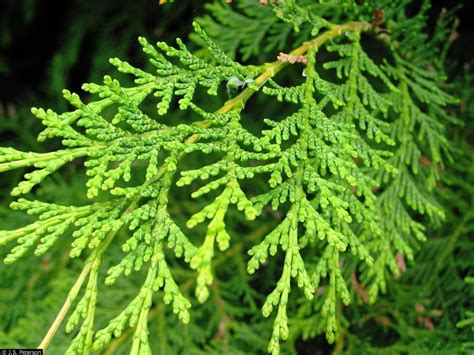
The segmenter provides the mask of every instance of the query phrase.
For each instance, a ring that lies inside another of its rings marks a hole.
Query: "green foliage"
[[[452,160],[446,162],[445,170],[440,171],[441,183],[433,190],[446,211],[446,222],[435,232],[432,228],[428,230],[431,235],[415,257],[413,266],[405,270],[397,283],[391,283],[387,297],[379,300],[373,309],[363,305],[349,317],[357,317],[356,313],[367,314],[357,328],[347,335],[347,344],[346,348],[349,353],[362,349],[367,352],[422,353],[434,352],[447,353],[472,353],[472,330],[469,326],[471,313],[473,306],[473,287],[469,284],[474,266],[471,255],[473,251],[472,234],[473,225],[472,204],[472,105],[470,104],[472,95],[472,72],[468,70],[462,72],[449,90],[460,93],[461,105],[454,111],[462,120],[464,127],[452,126],[446,133],[450,140],[457,143],[452,151]],[[397,340],[383,346],[366,334],[370,329],[381,334],[390,333]]]
[[[255,334],[265,334],[268,353],[295,352],[298,340],[313,338],[321,333],[341,351],[347,334],[347,350],[372,346],[356,331],[350,336],[348,312],[376,314],[384,302],[397,311],[390,298],[405,293],[405,286],[420,278],[429,286],[423,261],[446,249],[429,240],[416,261],[415,255],[431,229],[453,219],[437,200],[447,201],[436,191],[441,181],[457,194],[456,161],[462,158],[448,138],[456,121],[446,110],[458,101],[444,91],[444,77],[437,49],[449,33],[450,20],[441,23],[432,38],[425,35],[427,1],[415,16],[406,16],[407,1],[342,2],[284,1],[263,5],[256,1],[244,0],[229,4],[219,1],[206,5],[208,14],[194,22],[194,42],[202,44],[204,51],[193,52],[178,38],[175,46],[160,41],[154,46],[142,37],[138,39],[151,65],[142,69],[117,58],[110,59],[121,80],[105,76],[102,84],[83,84],[88,99],[64,89],[63,96],[73,109],[63,113],[35,108],[31,110],[44,126],[38,141],[59,140],[64,148],[45,153],[28,152],[10,147],[0,148],[0,172],[26,168],[27,172],[10,194],[16,198],[9,207],[37,217],[26,226],[0,231],[0,246],[16,244],[4,258],[5,263],[22,263],[31,251],[37,256],[52,255],[69,244],[68,256],[84,266],[57,318],[61,324],[69,307],[74,307],[65,325],[65,331],[74,335],[64,351],[68,354],[123,351],[139,354],[180,352],[240,353],[259,352],[266,346]],[[78,201],[41,200],[40,192],[52,178],[79,161],[85,176],[73,189],[81,191]],[[243,60],[290,50],[288,57],[259,65],[245,65],[235,60],[241,55]],[[292,67],[302,74],[289,80],[279,80],[277,75]],[[459,327],[471,325],[472,312],[459,311]],[[113,307],[106,304],[107,296],[120,293],[124,284],[129,286]],[[394,282],[405,270],[405,259],[417,265],[402,277],[408,284]],[[468,269],[470,265],[454,266],[446,278]],[[443,238],[451,248],[463,232]],[[48,347],[56,331],[48,333],[39,346]],[[400,330],[400,352],[409,337]],[[451,254],[438,258],[437,273]],[[456,208],[463,211],[466,198],[462,195]],[[421,294],[430,298],[432,288],[427,286]],[[125,351],[123,344],[130,337],[131,349]],[[419,300],[414,298],[402,306],[411,307]],[[379,295],[390,290],[390,295],[380,301]],[[434,300],[429,306],[440,307],[441,301]],[[467,242],[466,253],[473,247]]]

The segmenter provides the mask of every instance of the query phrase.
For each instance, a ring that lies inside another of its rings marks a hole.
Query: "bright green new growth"
[[[195,22],[195,30],[213,60],[207,61],[192,54],[178,38],[176,48],[160,41],[155,48],[143,38],[139,40],[154,69],[149,73],[116,58],[109,60],[120,72],[134,76],[136,86],[125,88],[116,80],[105,76],[103,85],[85,84],[82,88],[98,99],[85,104],[78,95],[65,90],[64,97],[76,109],[61,114],[41,109],[31,110],[46,126],[38,140],[60,138],[65,149],[49,153],[22,152],[11,148],[0,148],[0,171],[29,167],[34,168],[12,192],[13,197],[27,194],[46,177],[77,158],[85,159],[89,206],[64,206],[20,198],[10,206],[39,217],[36,222],[20,229],[0,232],[0,245],[17,241],[4,263],[13,263],[30,250],[42,256],[68,230],[73,230],[70,257],[77,257],[88,250],[86,265],[53,326],[39,347],[46,347],[87,278],[86,289],[68,319],[66,332],[78,330],[67,353],[88,353],[99,350],[130,327],[135,327],[131,354],[151,354],[148,338],[148,317],[154,294],[162,288],[164,299],[183,323],[189,322],[191,302],[181,291],[167,260],[172,253],[197,271],[195,297],[201,303],[207,300],[214,276],[212,262],[216,253],[229,249],[236,232],[226,228],[226,213],[234,206],[252,221],[270,207],[282,216],[278,224],[249,250],[247,270],[252,275],[272,257],[282,255],[281,276],[261,308],[264,318],[276,313],[268,351],[278,355],[281,341],[290,337],[287,306],[299,287],[308,301],[307,311],[320,319],[314,333],[324,329],[329,343],[334,341],[339,327],[340,305],[351,303],[347,271],[358,271],[372,301],[386,288],[387,269],[398,276],[397,252],[411,260],[416,243],[425,239],[424,227],[414,213],[425,214],[435,222],[443,218],[443,212],[429,194],[438,179],[438,169],[448,145],[443,135],[445,115],[443,107],[454,101],[436,85],[440,75],[409,63],[409,43],[378,31],[379,24],[364,16],[364,6],[359,18],[341,25],[329,23],[331,16],[317,17],[317,10],[325,5],[290,1],[272,5],[277,16],[270,21],[284,28],[310,27],[313,38],[291,52],[291,56],[304,56],[304,63],[275,62],[258,66],[241,65],[225,54]],[[129,237],[122,246],[123,259],[108,270],[104,283],[111,287],[119,277],[147,268],[146,277],[136,297],[102,329],[96,329],[94,318],[99,292],[99,271],[104,254],[120,229],[128,229]],[[208,228],[200,245],[175,223],[169,211],[169,193],[172,186],[196,185],[199,180],[201,185],[190,197],[217,196],[186,223],[190,230],[203,222]],[[294,112],[283,118],[252,117],[264,121],[268,128],[257,134],[248,131],[241,120],[247,99],[254,93],[295,106]],[[195,90],[203,88],[213,97],[226,86],[236,89],[246,84],[246,88],[215,112],[208,112],[195,101]],[[195,152],[219,155],[219,160],[194,170],[182,171],[179,167],[180,158]],[[193,123],[176,125],[161,124],[159,116],[168,114],[175,98],[179,108],[193,117]],[[272,79],[287,65],[297,65],[302,74],[302,84],[287,87]],[[390,55],[382,60],[372,58],[364,47],[367,35],[381,41]],[[247,179],[264,179],[268,191],[251,197],[242,186]],[[141,184],[131,185],[137,164],[146,164],[146,173]],[[147,100],[156,100],[156,115],[146,114],[140,107]],[[256,53],[245,43],[244,58]],[[322,51],[330,52],[329,60],[319,59]],[[331,14],[334,5],[328,4],[326,13]]]

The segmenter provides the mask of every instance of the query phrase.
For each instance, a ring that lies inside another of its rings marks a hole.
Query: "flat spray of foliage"
[[[131,354],[151,354],[148,325],[154,305],[166,303],[183,323],[194,323],[189,310],[194,299],[204,304],[213,292],[218,292],[216,270],[224,262],[218,256],[251,235],[249,250],[235,249],[233,255],[246,260],[247,278],[236,279],[233,287],[238,298],[261,299],[250,295],[262,292],[258,285],[259,277],[265,278],[265,269],[280,270],[261,304],[261,316],[274,318],[267,351],[278,355],[282,341],[292,337],[292,329],[306,338],[325,332],[328,342],[334,342],[345,325],[341,309],[357,297],[373,303],[393,276],[398,277],[405,260],[412,260],[416,249],[426,238],[425,223],[441,223],[446,214],[432,195],[450,148],[444,131],[452,119],[444,109],[456,101],[439,87],[444,77],[436,59],[448,33],[443,22],[431,38],[424,34],[426,2],[413,17],[406,14],[407,1],[323,1],[287,0],[262,5],[257,1],[241,0],[231,5],[218,1],[208,6],[209,15],[194,23],[194,40],[204,46],[197,56],[179,38],[174,45],[161,42],[153,45],[143,38],[138,39],[153,67],[146,71],[114,57],[110,61],[120,72],[134,77],[134,86],[124,87],[118,80],[106,75],[102,84],[84,84],[83,89],[91,95],[87,101],[65,89],[63,95],[74,109],[62,114],[36,107],[31,111],[45,126],[37,140],[60,139],[65,149],[45,153],[25,152],[9,147],[0,148],[0,172],[29,167],[22,181],[10,193],[18,198],[10,207],[38,217],[36,221],[19,229],[0,231],[0,245],[17,243],[3,261],[10,265],[29,252],[43,256],[60,238],[71,238],[70,258],[85,257],[84,268],[71,289],[64,304],[39,347],[46,349],[68,313],[65,330],[73,335],[67,354],[85,353],[106,348],[113,339],[132,334]],[[74,160],[83,161],[89,204],[63,205],[36,200],[30,192],[48,176]],[[100,327],[94,321],[103,283],[111,289],[119,278],[129,277],[145,268],[144,282],[125,308]],[[265,129],[256,132],[247,128],[246,105],[251,97],[260,95],[289,114],[282,117],[266,117],[253,113],[251,120],[265,122]],[[191,185],[191,199],[206,201],[187,221],[187,228],[176,223],[171,212],[185,202],[172,199],[171,192]],[[121,260],[102,274],[109,247],[117,243],[117,232],[127,230]],[[248,220],[271,219],[263,230],[230,229],[237,214]],[[262,52],[273,53],[276,61],[259,65],[245,65],[233,60],[239,53],[244,62]],[[192,170],[182,169],[181,160],[197,154],[209,155],[213,160]],[[290,66],[301,72],[300,83],[290,85],[277,79]],[[232,96],[221,108],[210,109],[220,91]],[[189,123],[173,125],[173,110],[185,111]],[[190,269],[194,272],[190,282],[179,283],[180,275]],[[152,113],[143,109],[143,103],[153,101],[156,108]],[[221,314],[221,324],[233,324],[228,314]],[[206,92],[205,104],[195,98],[202,89]],[[204,235],[197,235],[194,228],[204,224]],[[193,286],[194,296],[187,291]]]

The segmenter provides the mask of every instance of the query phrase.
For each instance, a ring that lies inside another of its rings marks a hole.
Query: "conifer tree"
[[[208,15],[195,21],[192,39],[204,48],[194,53],[180,38],[172,45],[161,41],[154,45],[142,37],[138,39],[151,66],[141,69],[115,57],[109,61],[119,72],[133,78],[133,85],[123,85],[121,79],[105,76],[102,84],[87,83],[81,88],[92,97],[88,101],[65,89],[63,95],[73,109],[63,113],[34,107],[32,111],[45,127],[38,137],[39,142],[59,139],[64,148],[46,153],[27,152],[10,147],[0,147],[0,172],[27,168],[24,179],[10,192],[16,199],[9,207],[38,217],[22,228],[0,231],[0,246],[13,247],[3,262],[12,264],[31,252],[41,257],[63,238],[70,244],[69,257],[84,260],[83,268],[39,347],[46,350],[63,322],[67,333],[73,333],[66,353],[89,353],[105,349],[119,339],[131,338],[131,354],[155,353],[148,323],[159,314],[164,327],[177,321],[166,314],[165,304],[187,328],[205,327],[193,318],[192,308],[204,309],[211,299],[218,314],[215,336],[228,351],[257,351],[244,348],[239,339],[252,336],[248,322],[260,323],[268,338],[267,352],[279,355],[285,340],[295,341],[295,336],[312,337],[324,332],[329,343],[337,342],[347,325],[342,312],[357,297],[373,303],[393,278],[399,277],[405,259],[411,261],[420,243],[426,241],[426,227],[441,224],[446,214],[433,193],[452,149],[445,133],[454,119],[445,110],[457,100],[443,90],[444,73],[436,61],[450,22],[440,24],[435,35],[425,35],[427,1],[413,17],[406,14],[407,1],[338,1],[318,2],[302,0],[266,1],[241,0],[231,3],[219,1],[207,5]],[[36,199],[34,191],[52,175],[75,161],[83,163],[87,204],[63,204]],[[120,293],[119,283],[125,277],[142,280],[125,305],[104,324],[97,322],[104,287]],[[268,116],[252,109],[248,124],[248,107],[255,96],[282,109]],[[298,83],[278,79],[289,69],[301,73]],[[266,52],[274,61],[250,65],[247,61]],[[185,226],[173,210],[184,208],[189,216]],[[122,249],[119,261],[108,256],[117,244]],[[238,272],[221,271],[223,264],[236,264]],[[175,124],[173,117],[185,114],[185,123]],[[187,201],[196,201],[188,211],[185,206]],[[189,339],[179,341],[199,344],[199,340]],[[255,284],[269,277],[262,288]],[[198,156],[195,164],[183,163]],[[225,94],[229,99],[218,107]],[[258,305],[262,315],[254,314]]]

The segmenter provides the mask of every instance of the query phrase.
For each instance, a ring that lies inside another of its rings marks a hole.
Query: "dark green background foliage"
[[[238,1],[243,7],[232,14],[223,10],[223,2],[180,0],[161,6],[153,0],[79,1],[4,0],[0,5],[0,146],[11,146],[24,151],[49,152],[60,146],[59,140],[40,145],[35,139],[41,129],[40,122],[30,114],[30,106],[49,107],[61,113],[68,108],[64,100],[58,99],[63,87],[79,93],[82,82],[99,82],[105,74],[112,72],[108,58],[118,57],[142,68],[149,66],[137,41],[138,35],[170,43],[177,37],[187,39],[192,30],[192,19],[199,17],[199,22],[227,54],[243,63],[258,64],[273,61],[280,50],[288,52],[306,39],[310,30],[303,25],[298,33],[291,35],[292,25],[278,21],[270,15],[272,9],[259,6],[257,1]],[[397,354],[460,353],[474,351],[472,325],[467,324],[474,316],[474,284],[464,282],[474,275],[474,74],[470,59],[474,44],[469,5],[466,1],[466,7],[455,14],[460,20],[456,39],[443,52],[442,41],[434,44],[432,56],[438,56],[448,75],[445,90],[462,101],[450,107],[449,113],[460,120],[449,125],[447,136],[452,145],[451,160],[446,160],[435,193],[446,214],[446,221],[439,225],[429,225],[427,231],[428,241],[418,245],[414,261],[405,260],[408,269],[397,279],[390,277],[385,294],[380,295],[374,305],[364,302],[364,290],[352,291],[353,302],[350,307],[340,309],[341,330],[334,345],[328,345],[317,316],[305,309],[303,297],[289,301],[291,328],[290,340],[282,343],[282,353],[314,354],[331,352]],[[247,274],[247,250],[275,226],[276,211],[267,220],[249,222],[233,208],[227,215],[228,229],[236,232],[238,242],[216,257],[213,265],[218,281],[211,287],[209,300],[202,305],[193,300],[190,325],[182,325],[172,311],[160,301],[152,306],[149,325],[151,348],[155,354],[211,354],[264,353],[272,331],[273,317],[262,318],[260,307],[280,276],[283,258],[276,258],[254,275]],[[13,266],[0,265],[0,347],[36,347],[45,334],[83,265],[84,257],[69,259],[70,240],[61,237],[51,250],[39,258],[29,253]],[[81,161],[75,161],[49,177],[33,193],[40,201],[79,205],[87,200]],[[119,279],[114,289],[100,285],[101,296],[98,304],[97,323],[104,326],[111,317],[122,310],[143,282],[145,272],[141,272]],[[0,230],[22,226],[33,220],[24,214],[10,210],[7,205],[14,199],[8,194],[21,180],[24,171],[13,171],[0,175]],[[189,217],[211,201],[206,199],[192,200],[187,197],[198,185],[185,189],[173,188],[170,196],[171,214],[178,225],[184,227]],[[281,105],[270,105],[268,98],[258,96],[249,100],[243,119],[249,130],[260,131],[264,123],[252,120],[252,112],[259,112],[259,117],[284,116]],[[177,259],[169,262],[184,294],[193,294],[195,273],[182,266],[183,262]],[[438,1],[427,11],[428,21],[427,33],[433,33],[444,7],[454,9],[456,2]],[[113,341],[104,353],[129,353],[131,331],[125,331],[122,336]],[[120,246],[128,234],[122,230],[119,241],[109,249],[104,269],[116,264],[123,256]],[[64,353],[71,339],[61,327],[49,349],[50,354]],[[279,75],[278,83],[301,83],[301,72],[290,69]],[[190,35],[190,48],[201,57],[209,56],[197,35]],[[180,163],[186,169],[195,169],[204,164],[201,156],[190,155]],[[330,15],[342,21],[357,15],[340,9]],[[186,120],[182,111],[174,110],[169,120],[176,124]],[[416,14],[422,4],[415,1],[406,8],[409,16]],[[198,92],[196,100],[205,108],[205,93]],[[372,53],[382,50],[379,44],[368,42]],[[228,94],[225,87],[217,100],[224,104]],[[246,186],[250,190],[260,192],[266,188],[262,185]],[[2,247],[0,251],[0,259],[9,253],[10,248]],[[124,86],[132,81],[124,75],[120,80]],[[241,26],[221,27],[227,21]],[[86,102],[89,96],[83,92],[81,98]]]

